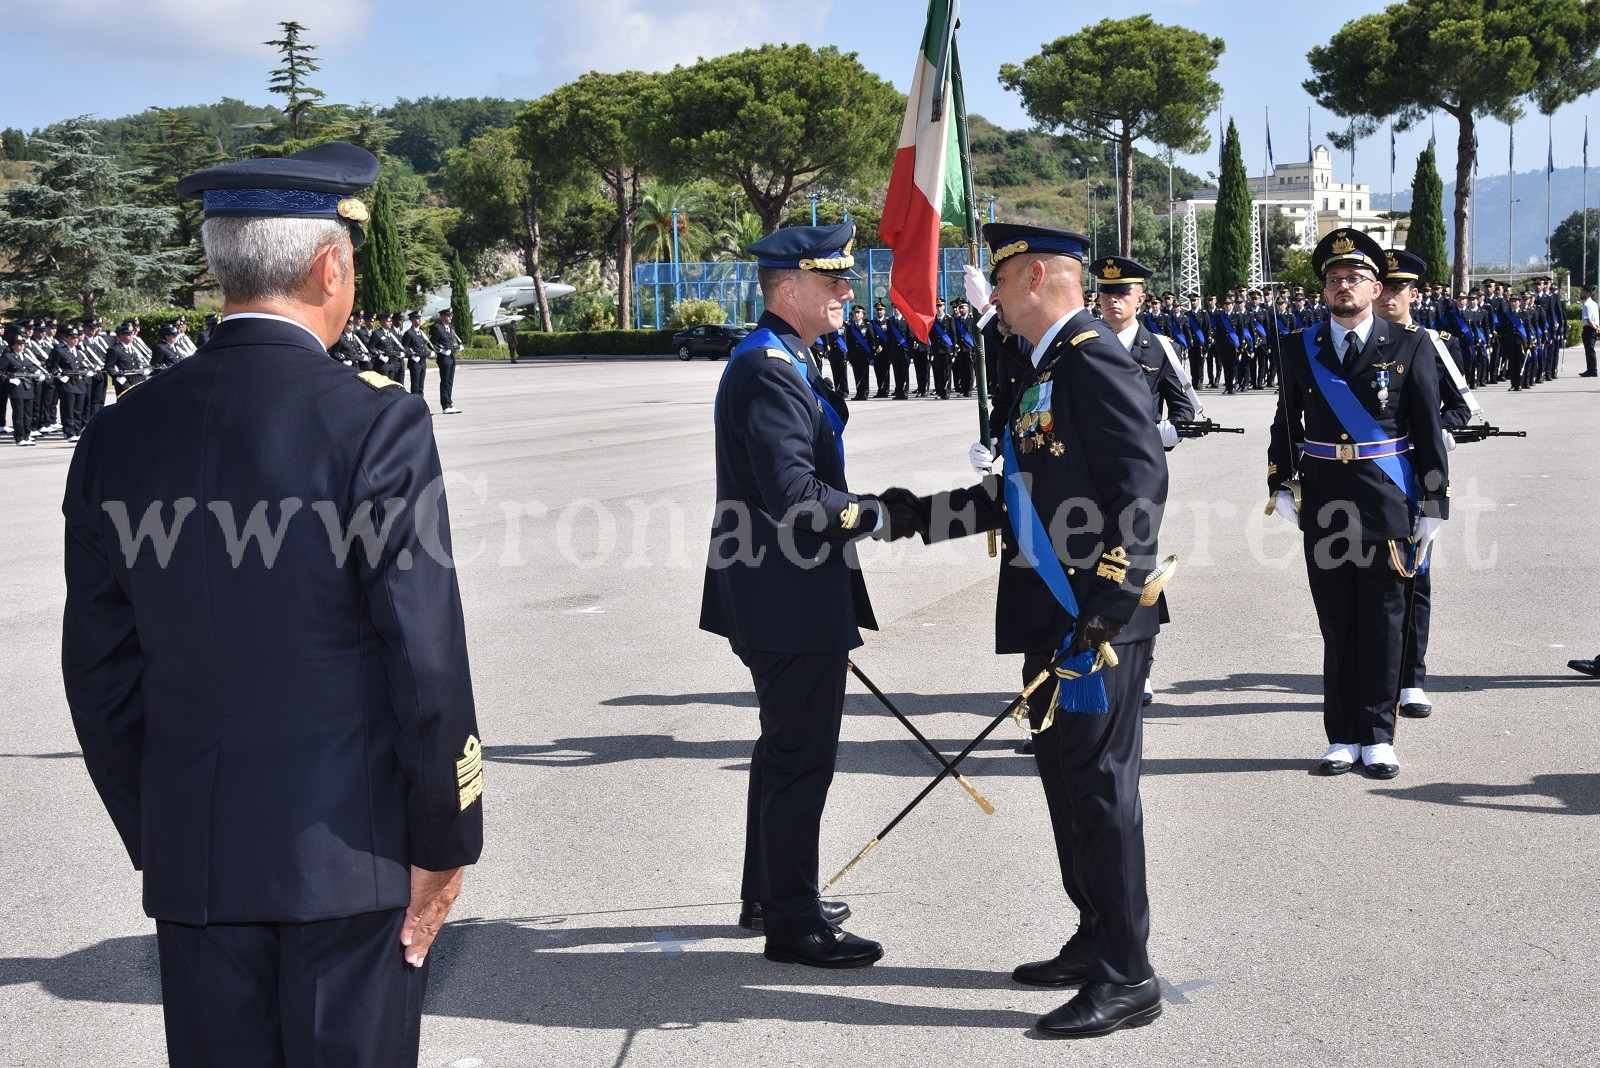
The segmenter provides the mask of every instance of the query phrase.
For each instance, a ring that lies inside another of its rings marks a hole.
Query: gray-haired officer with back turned
[[[377,1068],[416,1065],[428,951],[482,846],[482,764],[441,472],[426,403],[373,372],[359,373],[326,355],[350,313],[364,205],[352,195],[377,178],[377,159],[353,145],[325,144],[287,157],[233,162],[182,179],[179,193],[205,198],[202,242],[225,301],[225,316],[203,349],[110,405],[90,425],[72,461],[64,497],[66,594],[62,661],[66,693],[89,773],[144,883],[144,910],[155,919],[170,1063],[178,1068],[331,1064]],[[153,515],[167,533],[146,547],[143,526]]]

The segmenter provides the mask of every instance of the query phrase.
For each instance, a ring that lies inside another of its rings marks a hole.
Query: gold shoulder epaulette
[[[1097,337],[1098,333],[1093,330],[1087,330],[1076,335],[1069,340],[1070,345],[1077,346],[1087,340]]]
[[[783,360],[788,361],[790,358],[787,353],[776,349],[766,348],[764,351],[768,359]]]
[[[1407,332],[1416,332],[1419,328],[1413,323],[1409,323],[1405,325],[1404,330]]]
[[[388,387],[399,386],[400,383],[378,372],[371,370],[359,372],[358,378],[367,385],[375,390],[381,390]]]
[[[1440,338],[1445,341],[1451,340],[1452,335],[1448,332],[1442,330],[1437,332]]]
[[[1147,374],[1152,374],[1157,372],[1160,370],[1159,366],[1154,366],[1146,365],[1141,362],[1140,365],[1141,369]]]

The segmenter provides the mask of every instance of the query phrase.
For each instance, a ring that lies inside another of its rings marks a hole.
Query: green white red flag
[[[915,70],[879,230],[881,238],[895,252],[890,275],[890,292],[917,338],[926,344],[935,313],[941,225],[967,226],[969,209],[963,156],[959,146],[960,127],[965,121],[965,104],[961,98],[954,38],[958,0],[930,0],[926,27]]]

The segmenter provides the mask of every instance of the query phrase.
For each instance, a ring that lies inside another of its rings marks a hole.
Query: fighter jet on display
[[[477,331],[491,330],[503,343],[501,328],[525,318],[516,310],[535,306],[537,299],[532,276],[518,276],[488,287],[469,290],[468,297],[472,314],[472,330]],[[437,312],[450,304],[452,296],[451,286],[430,293],[421,310],[424,317],[430,318]],[[544,287],[547,299],[553,301],[574,292],[574,286],[545,280]]]

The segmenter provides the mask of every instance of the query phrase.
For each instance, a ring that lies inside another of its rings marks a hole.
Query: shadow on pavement
[[[1527,784],[1490,784],[1434,783],[1399,789],[1376,789],[1373,793],[1400,799],[1463,807],[1480,808],[1512,812],[1589,816],[1600,815],[1600,772],[1579,774],[1553,774],[1537,775]],[[1511,798],[1545,797],[1558,804],[1514,803]]]
[[[733,924],[577,928],[526,926],[500,919],[450,922],[435,947],[425,1010],[428,1014],[546,1026],[629,1031],[694,1027],[704,1023],[773,1020],[891,1026],[1029,1028],[1035,1014],[1012,1011],[895,1003],[884,995],[884,986],[933,990],[1013,990],[1006,973],[966,969],[898,967],[890,964],[840,973],[767,962],[761,955],[761,938],[745,936],[735,948],[712,948],[741,933]],[[156,941],[152,934],[113,938],[57,958],[0,958],[0,987],[33,983],[60,1000],[150,1005],[161,1002]],[[662,937],[670,935],[669,954],[661,953]]]
[[[0,958],[0,988],[36,982],[46,993],[62,1000],[130,1004],[158,1004],[160,1000],[159,972],[155,934],[113,938],[55,958]]]
[[[896,1003],[885,996],[885,986],[928,990],[1013,990],[1006,972],[894,966],[892,945],[886,963],[841,973],[767,962],[761,955],[761,938],[744,937],[738,950],[721,941],[743,933],[730,924],[668,927],[532,928],[501,920],[451,922],[436,947],[426,1006],[428,1014],[568,1028],[630,1030],[691,1028],[701,1024],[767,1020],[844,1023],[869,1026],[984,1027],[1026,1030],[1036,1014],[1013,1011]],[[658,935],[669,934],[678,942],[700,940],[672,956],[658,951]],[[609,948],[603,952],[581,951],[596,946]]]
[[[507,745],[483,747],[486,758],[494,762],[542,767],[589,767],[640,760],[675,759],[729,761],[720,770],[746,772],[753,740],[682,741],[668,735],[632,735],[559,739],[546,745]],[[940,767],[908,734],[904,740],[841,741],[836,766],[837,772],[902,776],[917,779],[933,776]],[[1305,759],[1188,757],[1184,758],[1147,758],[1143,763],[1144,775],[1243,773],[1291,771],[1303,772],[1314,763]],[[1015,753],[1020,738],[1007,727],[989,739],[958,767],[974,779],[985,776],[1032,776],[1036,773],[1033,758]],[[948,758],[958,753],[971,739],[929,738]]]

